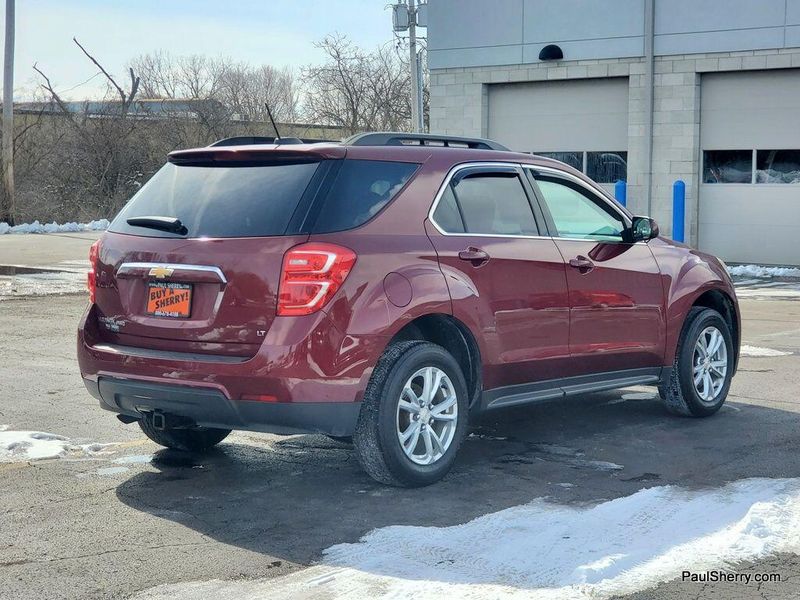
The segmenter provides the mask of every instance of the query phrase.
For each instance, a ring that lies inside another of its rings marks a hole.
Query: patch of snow
[[[602,471],[610,471],[623,470],[624,466],[619,464],[607,461],[598,461],[594,460],[582,461],[579,460],[574,462],[573,466],[580,467],[586,467]]]
[[[509,438],[502,436],[496,436],[485,434],[472,432],[467,435],[468,438],[489,440],[496,441],[505,441]]]
[[[614,471],[624,469],[624,466],[611,462],[599,460],[586,459],[584,452],[568,447],[555,444],[545,443],[531,444],[531,451],[545,455],[537,458],[566,464],[574,468],[585,468],[602,471]],[[509,462],[515,462],[517,458],[513,455],[509,455]]]
[[[69,438],[52,433],[33,431],[8,431],[9,425],[1,425],[0,430],[0,462],[20,462],[43,459],[64,457],[70,454],[94,456],[108,453],[104,449],[115,444],[104,444],[92,443],[79,445],[72,442]]]
[[[771,267],[759,265],[747,264],[749,265],[740,265],[728,267],[728,271],[731,276],[738,277],[754,277],[759,278],[782,277],[800,277],[800,268],[786,267]]]
[[[11,462],[53,458],[65,455],[70,446],[69,438],[49,433],[30,431],[5,431],[0,433],[0,462]]]
[[[622,395],[622,399],[627,401],[650,400],[656,398],[658,394],[652,393],[627,393]]]
[[[88,444],[85,444],[78,446],[83,452],[90,454],[111,454],[105,449],[112,447],[116,445],[115,443],[92,443]]]
[[[747,345],[742,345],[740,349],[740,355],[744,357],[774,357],[791,355],[793,353],[774,349]]]
[[[778,552],[800,553],[800,479],[752,479],[736,482],[719,489],[689,491],[671,486],[644,489],[632,495],[589,507],[551,504],[541,499],[450,527],[391,526],[374,530],[357,543],[335,545],[324,552],[324,564],[278,578],[243,581],[211,581],[161,585],[134,596],[139,600],[181,600],[210,598],[247,600],[303,598],[309,600],[344,598],[434,598],[559,600],[580,598],[602,600],[651,588],[659,583],[675,579],[689,566],[695,572],[730,568],[734,563],[758,559]]]
[[[152,455],[131,455],[119,458],[112,461],[115,464],[123,465],[128,464],[146,464],[152,461],[153,457]]]
[[[737,287],[736,292],[736,296],[741,299],[745,298],[760,299],[774,299],[778,300],[785,299],[794,299],[800,297],[800,290],[795,287],[784,286],[779,288],[746,288],[742,289]]]
[[[9,276],[0,276],[0,299],[27,296],[39,296],[83,293],[86,289],[86,276],[85,271],[61,271],[55,272],[20,274]]]
[[[47,224],[42,224],[37,220],[32,223],[28,223],[12,226],[4,222],[0,222],[0,235],[7,234],[30,234],[53,233],[79,232],[88,231],[102,231],[107,229],[110,224],[109,219],[101,219],[83,223],[71,222],[60,224],[54,222]]]

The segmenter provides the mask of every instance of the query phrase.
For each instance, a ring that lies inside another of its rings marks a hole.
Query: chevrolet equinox
[[[490,140],[412,134],[369,133],[338,143],[303,144],[294,139],[245,145],[221,142],[209,147],[172,152],[166,164],[128,202],[90,252],[89,304],[78,329],[78,355],[82,377],[89,392],[125,423],[135,422],[158,445],[197,452],[219,443],[234,429],[290,434],[314,432],[351,440],[360,463],[370,476],[388,485],[423,486],[439,480],[451,468],[472,416],[488,411],[638,384],[657,385],[668,412],[695,417],[712,416],[724,403],[738,360],[740,318],[734,288],[721,260],[660,236],[654,220],[633,215],[583,174],[555,160],[510,151]]]

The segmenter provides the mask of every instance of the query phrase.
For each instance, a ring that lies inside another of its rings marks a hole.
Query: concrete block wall
[[[488,137],[488,86],[497,83],[527,82],[612,77],[627,77],[629,82],[628,117],[628,205],[635,213],[648,213],[657,220],[665,234],[672,235],[672,184],[679,178],[686,182],[688,242],[697,244],[698,189],[700,178],[700,111],[702,74],[710,72],[795,68],[800,67],[800,48],[783,49],[662,56],[656,56],[654,62],[651,202],[648,210],[646,183],[646,124],[647,120],[645,62],[641,57],[628,58],[566,61],[498,66],[436,69],[430,74],[430,130],[435,133]]]

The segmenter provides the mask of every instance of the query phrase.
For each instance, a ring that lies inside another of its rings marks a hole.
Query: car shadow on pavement
[[[390,525],[449,526],[542,497],[560,504],[595,502],[629,495],[644,487],[671,484],[689,488],[716,487],[735,480],[752,477],[800,477],[800,462],[795,447],[800,414],[730,401],[718,414],[708,420],[670,417],[652,392],[614,392],[593,394],[567,401],[506,411],[485,417],[466,438],[453,471],[440,483],[421,489],[392,488],[373,482],[359,467],[351,447],[318,435],[286,437],[270,445],[241,443],[242,437],[199,456],[167,450],[157,452],[149,468],[124,482],[115,490],[119,499],[131,508],[185,525],[217,541],[296,563],[308,564],[320,559],[323,549],[338,543],[353,542],[374,528]]]

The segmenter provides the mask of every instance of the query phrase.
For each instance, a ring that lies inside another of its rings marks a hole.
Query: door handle
[[[578,269],[582,273],[587,273],[591,271],[594,267],[594,263],[589,259],[583,256],[579,256],[569,260],[569,265],[574,268]]]
[[[490,257],[485,251],[475,247],[468,247],[467,249],[460,251],[458,255],[461,260],[469,261],[476,267],[484,264],[489,261]]]

